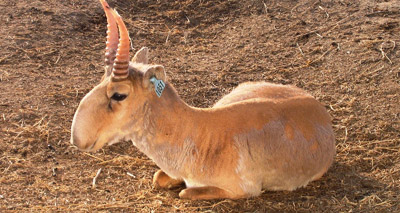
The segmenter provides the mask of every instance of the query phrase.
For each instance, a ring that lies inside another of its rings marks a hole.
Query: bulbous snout
[[[95,151],[101,148],[108,141],[106,128],[109,123],[107,107],[109,101],[106,95],[107,93],[107,82],[103,82],[103,84],[98,85],[83,98],[80,103],[76,111],[72,122],[71,131],[71,143],[83,151]]]
[[[91,151],[96,143],[97,141],[96,132],[96,124],[97,122],[93,120],[92,119],[93,116],[86,116],[92,114],[80,106],[74,116],[74,117],[71,128],[71,136],[70,140],[71,144],[83,151]]]
[[[71,138],[70,140],[71,144],[75,146],[81,150],[88,151],[90,151],[94,146],[96,142],[97,141],[88,140],[88,139],[84,137],[80,137],[77,133],[80,131],[75,130],[76,126],[75,124],[74,126],[75,121],[72,126],[71,129]]]
[[[85,144],[84,140],[82,140],[75,134],[76,135],[72,134],[71,135],[71,141],[70,139],[71,144],[75,146],[81,150],[88,151],[90,151],[94,146],[96,141],[92,142],[94,143],[90,143],[86,142]]]

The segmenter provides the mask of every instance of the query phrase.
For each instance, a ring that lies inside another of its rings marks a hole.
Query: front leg
[[[181,185],[183,184],[183,180],[177,180],[170,177],[164,172],[162,170],[158,170],[154,175],[153,180],[153,185],[157,188],[166,188],[170,189]]]
[[[188,188],[183,190],[179,193],[179,197],[184,199],[199,200],[222,199],[226,198],[233,199],[238,199],[243,197],[245,196],[235,195],[229,192],[219,188],[211,186],[206,186],[204,187],[200,187]]]

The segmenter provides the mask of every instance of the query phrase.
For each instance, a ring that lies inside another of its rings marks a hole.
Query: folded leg
[[[179,197],[185,199],[197,200],[220,199],[228,198],[231,199],[238,199],[246,196],[236,195],[232,194],[232,193],[222,189],[216,187],[210,186],[206,186],[204,187],[200,187],[188,188],[183,190],[179,193]]]
[[[164,172],[162,170],[158,170],[154,175],[153,180],[153,185],[157,188],[169,188],[167,189],[173,188],[179,186],[183,184],[183,180],[177,180],[170,177]]]

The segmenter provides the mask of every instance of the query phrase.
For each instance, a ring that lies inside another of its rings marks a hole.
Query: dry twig
[[[381,43],[380,47],[379,51],[380,50],[382,55],[382,59],[386,59],[385,58],[390,62],[388,63],[393,64],[391,60],[384,51],[383,48],[383,44],[386,42],[382,42],[384,43]],[[395,46],[395,41],[394,43],[394,48]]]
[[[92,185],[93,190],[96,186],[96,181],[102,169],[101,167],[97,172],[96,176],[93,178]]]
[[[325,13],[327,17],[327,20],[329,18],[329,14],[328,13],[323,7],[319,6],[318,7],[318,8],[325,12]]]
[[[268,14],[268,9],[266,4],[263,0],[264,10],[265,8],[265,13]]]
[[[297,41],[296,44],[302,56],[304,57],[304,54],[301,48],[298,43]]]

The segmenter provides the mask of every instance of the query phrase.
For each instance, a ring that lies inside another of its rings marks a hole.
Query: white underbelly
[[[184,180],[185,184],[187,188],[191,188],[200,187],[206,186],[206,185],[199,183],[191,179],[187,178],[185,179]]]

